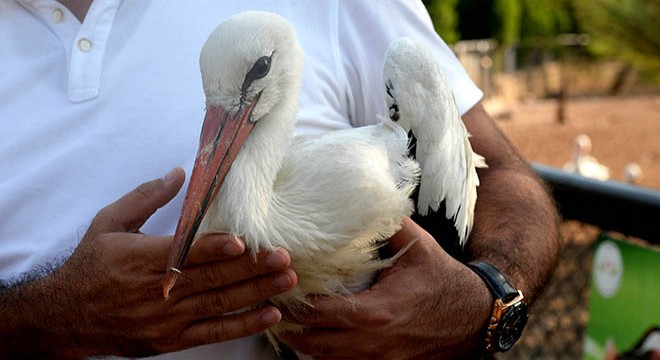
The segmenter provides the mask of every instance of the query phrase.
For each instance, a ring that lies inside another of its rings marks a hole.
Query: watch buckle
[[[501,307],[503,309],[505,309],[516,304],[516,303],[520,302],[525,298],[520,290],[517,290],[517,295],[513,296],[514,297],[510,300],[502,299],[497,299],[502,302]]]

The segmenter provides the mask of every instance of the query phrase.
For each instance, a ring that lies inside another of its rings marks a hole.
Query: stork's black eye
[[[269,73],[271,65],[271,56],[264,56],[260,58],[254,63],[252,67],[246,75],[241,89],[244,96],[248,90],[254,80],[257,80],[265,77]]]
[[[264,77],[269,73],[271,62],[271,58],[268,56],[263,56],[257,60],[247,75],[253,80],[260,79]]]

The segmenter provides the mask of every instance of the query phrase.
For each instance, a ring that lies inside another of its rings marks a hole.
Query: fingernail
[[[260,317],[261,322],[265,325],[270,326],[278,323],[281,319],[281,313],[278,312],[280,311],[269,310],[262,314]]]
[[[244,248],[240,246],[240,245],[233,241],[231,241],[222,246],[222,250],[224,254],[233,256],[242,254]]]
[[[279,269],[285,267],[287,262],[285,255],[278,251],[275,251],[271,253],[266,257],[265,262],[267,266],[273,269]]]
[[[288,289],[291,287],[292,283],[292,279],[286,274],[279,274],[274,278],[272,282],[274,286],[280,289]]]
[[[176,167],[172,169],[162,178],[164,182],[169,183],[175,180],[176,178],[176,172],[178,171],[178,167]]]

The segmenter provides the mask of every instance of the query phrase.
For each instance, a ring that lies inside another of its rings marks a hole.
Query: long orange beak
[[[234,114],[231,114],[221,107],[211,107],[207,109],[200,137],[200,143],[193,170],[170,251],[165,282],[163,286],[163,295],[167,299],[183,266],[189,250],[194,241],[198,229],[210,205],[214,199],[241,147],[256,124],[251,119],[251,113],[258,100],[258,96],[254,101]]]

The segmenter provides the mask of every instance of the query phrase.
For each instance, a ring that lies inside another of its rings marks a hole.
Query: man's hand
[[[355,295],[355,303],[343,298],[322,298],[313,302],[314,306],[301,315],[285,314],[285,320],[307,326],[306,331],[300,334],[286,333],[284,337],[288,345],[299,352],[312,355],[318,358],[405,359],[464,359],[477,355],[482,346],[483,334],[492,304],[492,298],[482,280],[468,268],[448,255],[429,234],[410,219],[406,219],[401,230],[388,241],[394,251],[398,251],[411,241],[415,241],[408,251],[398,259],[394,266],[384,271],[372,287]]]
[[[1,291],[0,355],[11,355],[21,357],[77,358],[101,354],[118,354],[128,356],[144,356],[242,337],[257,333],[279,322],[281,315],[273,306],[256,307],[242,313],[230,313],[246,306],[259,304],[271,296],[290,290],[298,282],[295,274],[289,267],[291,259],[285,250],[258,254],[257,258],[245,253],[245,248],[241,241],[230,235],[210,235],[201,239],[191,249],[180,280],[167,301],[162,298],[162,284],[172,236],[149,236],[141,233],[140,228],[153,213],[172,199],[181,187],[185,176],[182,169],[175,169],[164,178],[145,183],[98,213],[76,250],[64,264],[49,276]]]

